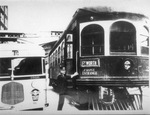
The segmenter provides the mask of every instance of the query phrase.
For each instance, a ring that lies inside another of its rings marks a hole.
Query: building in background
[[[63,33],[63,31],[52,31],[48,32],[41,32],[43,33],[39,35],[41,35],[40,38],[43,39],[48,39],[46,38],[50,39],[46,41],[49,41],[41,44],[38,44],[43,47],[45,51],[46,59],[47,64],[48,62],[48,57],[49,53],[55,44],[59,39]],[[47,36],[44,36],[45,35]]]
[[[0,6],[0,30],[8,30],[8,6]]]
[[[62,35],[63,31],[51,31],[51,37],[58,37],[58,38]]]
[[[47,56],[54,45],[57,41],[58,39],[59,41],[59,39],[63,33],[63,31],[49,31],[51,32],[47,32],[45,33],[45,31],[43,35],[43,32],[41,35],[40,33],[40,37],[39,35],[40,39],[48,39],[46,40],[47,42],[39,44],[41,46],[45,49],[46,54]],[[48,33],[49,34],[45,34],[47,33]],[[44,36],[45,35],[47,36]]]
[[[45,59],[46,63],[49,63],[48,57],[49,55],[49,53],[57,41],[52,41],[47,43],[41,44],[39,45],[42,46],[44,48],[45,52],[45,57],[46,55]]]
[[[51,50],[57,41],[50,41],[52,42],[45,43],[43,44],[39,44],[44,48],[45,52],[45,55],[48,55]]]

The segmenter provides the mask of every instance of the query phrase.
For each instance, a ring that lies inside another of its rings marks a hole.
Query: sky
[[[73,15],[78,8],[80,8],[90,6],[107,6],[120,10],[133,12],[142,13],[150,17],[150,0],[0,0],[0,5],[7,5],[8,7],[8,30],[11,31],[16,31],[30,33],[36,33],[42,31],[64,31],[67,27],[72,18]]]

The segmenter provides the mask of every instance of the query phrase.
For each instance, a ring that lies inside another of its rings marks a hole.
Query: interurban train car
[[[45,52],[42,47],[20,40],[19,37],[23,35],[23,33],[11,32],[2,32],[0,35],[0,110],[20,110],[24,111],[31,110],[43,110],[43,109],[47,103],[46,84],[45,63],[44,59],[45,57]]]
[[[149,19],[145,15],[137,13],[120,11],[115,11],[108,7],[85,7],[77,10],[73,16],[73,18],[64,32],[49,54],[50,76],[50,84],[54,87],[59,86],[57,78],[60,69],[60,65],[66,69],[66,75],[69,76],[73,75],[74,73],[78,75],[75,84],[75,88],[89,88],[96,89],[98,92],[100,101],[107,105],[112,104],[116,102],[118,93],[126,95],[126,98],[130,96],[128,89],[137,88],[139,92],[140,92],[138,96],[132,95],[132,97],[136,97],[127,102],[124,106],[131,106],[137,99],[139,103],[137,109],[142,109],[142,86],[149,86],[149,25],[148,27]],[[134,105],[131,109],[135,109]]]

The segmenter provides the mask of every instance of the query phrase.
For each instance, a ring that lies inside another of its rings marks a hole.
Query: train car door
[[[66,66],[67,74],[69,75],[74,73],[74,68],[73,63],[74,65],[74,59],[73,61],[74,57],[74,53],[73,50],[74,52],[73,39],[73,34],[67,34],[66,37]]]

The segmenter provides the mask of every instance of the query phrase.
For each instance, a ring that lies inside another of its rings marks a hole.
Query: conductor
[[[65,67],[60,67],[60,75],[59,73],[57,80],[58,78],[59,90],[59,99],[58,106],[57,110],[62,110],[64,103],[65,96],[67,91],[67,79],[68,79],[72,78],[73,80],[73,82],[76,77],[74,77],[78,75],[76,72],[72,75],[71,76],[67,76],[66,73]]]

